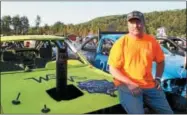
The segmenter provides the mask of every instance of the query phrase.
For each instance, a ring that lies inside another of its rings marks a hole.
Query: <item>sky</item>
[[[33,1],[19,1],[15,2],[11,1],[2,1],[1,4],[1,17],[6,15],[10,15],[12,17],[16,15],[23,16],[27,16],[29,20],[29,24],[32,26],[36,25],[35,24],[36,17],[38,14],[41,18],[41,27],[45,24],[52,25],[56,22],[59,21],[63,22],[65,24],[77,24],[89,21],[97,17],[112,15],[119,15],[126,14],[134,10],[138,10],[144,13],[155,11],[173,10],[176,9],[185,9],[186,7],[186,2],[184,1],[173,1],[171,2],[167,1],[161,2],[163,1],[139,1],[132,1],[134,2],[126,1],[87,1],[83,0],[85,1],[54,1],[56,2],[50,1],[39,1],[41,2]]]

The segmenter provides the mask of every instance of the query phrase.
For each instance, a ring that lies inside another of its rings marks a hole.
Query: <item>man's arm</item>
[[[164,71],[165,59],[164,52],[163,52],[161,47],[159,43],[158,44],[158,40],[157,42],[155,38],[154,40],[155,46],[154,50],[155,49],[154,55],[155,54],[154,60],[156,63],[156,70],[155,79],[160,79],[161,78]]]
[[[110,66],[109,65],[109,70],[113,77],[116,79],[120,81],[126,85],[128,85],[131,81],[132,83],[132,81],[122,74],[120,70],[117,68]]]
[[[156,77],[161,78],[164,70],[165,62],[166,61],[162,61],[162,62],[157,63],[156,70],[156,76],[155,74],[156,78],[158,78]]]
[[[138,85],[139,84],[137,84],[132,81],[127,77],[117,68],[110,66],[109,69],[110,73],[112,74],[114,78],[120,81],[126,85],[130,91],[131,91],[132,95],[138,95],[141,91],[141,90]]]

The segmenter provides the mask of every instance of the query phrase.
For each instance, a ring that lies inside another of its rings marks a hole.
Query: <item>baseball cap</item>
[[[135,18],[140,20],[140,21],[144,22],[144,17],[143,13],[142,13],[138,11],[133,11],[127,14],[127,21],[128,21]]]

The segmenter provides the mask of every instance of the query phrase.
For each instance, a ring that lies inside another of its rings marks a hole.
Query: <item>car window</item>
[[[70,48],[71,47],[67,47],[68,57],[68,59],[77,59],[78,57],[78,55],[75,55],[77,54],[73,52]],[[57,47],[55,46],[52,47],[53,53],[52,51],[53,59],[57,58],[56,57],[57,53]]]
[[[85,44],[82,49],[83,50],[88,51],[92,51],[90,52],[94,51],[95,52],[97,48],[98,44],[98,42],[97,38],[94,38],[92,39]]]
[[[101,46],[101,53],[104,55],[109,56],[111,48],[112,48],[114,41],[108,38],[104,39],[103,40]]]
[[[63,47],[63,45],[61,41],[55,40],[50,41],[36,40],[38,41],[30,40],[24,40],[26,41],[6,42],[2,43],[1,46],[4,46],[2,50],[1,48],[0,55],[0,66],[1,64],[0,70],[3,71],[12,71],[23,70],[27,68],[33,69],[44,68],[45,68],[48,63],[56,60],[57,51],[57,47]],[[69,45],[67,45],[67,50],[68,54],[67,59],[72,60],[77,60],[84,63],[75,50],[69,47]],[[72,47],[74,47],[73,44]]]
[[[177,51],[178,49],[174,44],[166,40],[158,40],[160,44],[160,45],[169,50],[173,52]]]
[[[24,43],[22,41],[16,42],[11,41],[9,42],[2,42],[1,45],[1,49],[0,47],[1,51],[8,49],[21,48],[25,47],[24,46]]]

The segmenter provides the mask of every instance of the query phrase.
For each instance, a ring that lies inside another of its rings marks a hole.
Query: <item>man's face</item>
[[[135,19],[130,19],[128,22],[128,27],[129,33],[135,36],[137,36],[142,35],[144,30],[144,26],[143,21],[142,23],[139,19],[133,18]]]

